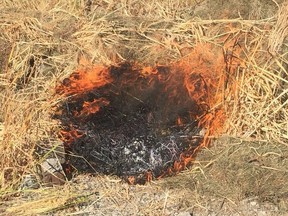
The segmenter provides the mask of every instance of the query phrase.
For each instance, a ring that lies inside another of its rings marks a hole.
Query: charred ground
[[[172,166],[175,161],[181,162],[182,157],[192,157],[196,148],[201,144],[203,137],[199,135],[200,130],[198,119],[208,111],[208,105],[198,104],[196,100],[191,99],[184,84],[185,76],[181,71],[173,72],[170,67],[159,66],[154,69],[154,73],[148,75],[135,68],[129,63],[124,63],[119,66],[113,66],[109,68],[109,75],[113,81],[101,87],[70,95],[59,108],[62,114],[53,116],[60,119],[65,132],[69,134],[64,137],[67,155],[67,161],[80,172],[98,172],[106,174],[114,174],[126,178],[134,176],[136,183],[144,183],[147,178],[147,173],[151,173],[154,178],[178,172],[177,168]],[[92,112],[84,111],[86,102],[98,107],[96,112],[90,107]],[[64,80],[62,88],[71,88],[69,78]],[[190,81],[196,82],[196,86],[201,87],[197,82],[199,76],[190,76]],[[78,136],[70,137],[73,131],[77,131]],[[73,77],[80,76],[77,72]]]

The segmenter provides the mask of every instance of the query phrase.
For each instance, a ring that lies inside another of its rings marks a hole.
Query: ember
[[[84,70],[79,70],[63,81],[61,85],[57,87],[57,94],[64,94],[68,98],[58,106],[59,112],[54,116],[61,121],[63,128],[60,134],[64,142],[67,155],[66,161],[80,172],[86,172],[110,174],[118,175],[131,183],[144,183],[149,180],[176,173],[184,169],[192,160],[195,156],[196,149],[203,143],[206,126],[203,122],[210,108],[208,101],[210,96],[209,83],[198,73],[188,74],[179,68],[165,66],[147,67],[143,69],[128,63],[124,63],[118,66],[102,67],[95,66]]]

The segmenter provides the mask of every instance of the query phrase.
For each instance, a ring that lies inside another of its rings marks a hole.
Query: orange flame
[[[129,184],[134,185],[136,180],[134,176],[129,176],[127,179]]]
[[[103,98],[99,98],[101,99],[95,99],[91,102],[84,101],[83,105],[83,109],[81,110],[80,115],[85,116],[98,112],[102,106],[106,106],[109,105],[109,101]]]
[[[95,66],[91,68],[80,69],[71,75],[68,79],[64,79],[63,84],[64,85],[61,85],[56,88],[56,92],[61,93],[65,95],[69,95],[73,94],[86,92],[103,86],[112,81],[112,80],[109,74],[109,68],[102,66]]]
[[[61,139],[66,143],[69,145],[70,144],[77,139],[83,136],[84,134],[79,131],[76,129],[71,125],[69,131],[63,130],[61,130],[59,134]]]
[[[178,116],[176,124],[178,125],[182,125],[183,123],[181,118],[179,117]]]
[[[221,133],[224,125],[225,115],[222,105],[225,92],[225,84],[227,77],[227,60],[223,54],[221,49],[216,49],[208,45],[200,45],[195,47],[191,54],[169,66],[169,70],[175,75],[184,77],[182,85],[185,87],[190,98],[203,110],[205,106],[205,112],[199,113],[194,110],[189,110],[190,118],[198,120],[198,126],[205,129],[205,133],[203,142],[200,147],[196,148],[192,153],[189,149],[181,154],[179,160],[174,162],[173,166],[167,169],[163,174],[156,178],[161,178],[166,175],[177,173],[182,170],[195,159],[195,154],[201,147],[209,145],[211,137]],[[67,96],[74,94],[81,94],[105,86],[113,81],[110,74],[110,67],[94,66],[80,69],[71,75],[69,79],[63,82],[56,90],[61,93]],[[99,98],[92,101],[93,102],[84,101],[82,109],[77,115],[80,116],[86,116],[90,114],[97,113],[101,107],[109,105],[109,101],[104,98]],[[156,76],[158,81],[165,82],[171,78],[170,76],[159,72],[159,66],[157,67],[145,67],[141,69],[141,76],[149,79],[148,84],[152,86]],[[71,144],[77,138],[82,136],[83,134],[70,126],[70,131],[60,131],[64,141]],[[178,116],[174,123],[181,126],[187,120]],[[146,176],[147,181],[152,181],[152,173],[147,171]],[[132,185],[137,180],[132,175],[127,179]],[[228,71],[232,73],[237,67],[230,62],[231,66]],[[179,93],[177,89],[170,92],[172,98]],[[128,78],[127,82],[133,82],[133,77],[130,81]],[[240,56],[240,51],[235,53]],[[139,69],[139,66],[134,66]],[[176,82],[178,80],[172,80]]]
[[[146,173],[146,181],[150,182],[150,180],[151,182],[153,178],[152,173],[153,172],[149,171],[147,172]]]

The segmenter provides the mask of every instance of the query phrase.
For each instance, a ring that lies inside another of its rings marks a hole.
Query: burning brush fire
[[[218,87],[222,85],[223,76],[219,75],[223,68],[211,63],[218,60],[213,56],[192,56],[195,62],[188,58],[167,66],[146,67],[142,68],[138,65],[126,62],[116,66],[89,66],[83,67],[64,80],[56,89],[57,94],[64,95],[66,99],[59,104],[54,117],[60,120],[62,127],[60,136],[64,143],[67,164],[80,172],[100,173],[120,176],[132,184],[144,182],[175,174],[182,170],[194,160],[197,151],[200,147],[209,143],[209,136],[214,134],[216,129],[220,129],[223,121],[223,114],[221,108],[215,108],[221,97]],[[211,62],[207,62],[207,57],[211,58]]]

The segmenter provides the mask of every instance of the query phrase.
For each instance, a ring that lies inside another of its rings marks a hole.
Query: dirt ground
[[[180,216],[217,215],[268,215],[288,215],[288,147],[287,105],[288,68],[287,16],[284,0],[245,0],[221,1],[205,0],[169,1],[115,0],[94,1],[90,0],[45,2],[36,0],[26,1],[3,1],[0,6],[0,109],[0,155],[2,159],[0,163],[0,215],[176,215]],[[139,61],[145,65],[166,64],[186,56],[199,44],[208,44],[224,50],[225,55],[231,51],[224,45],[230,41],[239,41],[239,47],[244,50],[238,57],[244,60],[245,66],[239,61],[234,79],[240,82],[238,87],[230,86],[235,90],[235,95],[228,94],[224,106],[229,115],[225,132],[212,138],[211,146],[200,151],[193,165],[177,175],[148,183],[144,185],[130,185],[115,176],[84,174],[78,175],[63,185],[44,186],[42,173],[38,169],[40,164],[52,155],[59,154],[59,124],[51,118],[51,110],[62,98],[53,98],[55,86],[74,71],[83,61],[83,55],[93,63],[108,65],[128,60]]]

